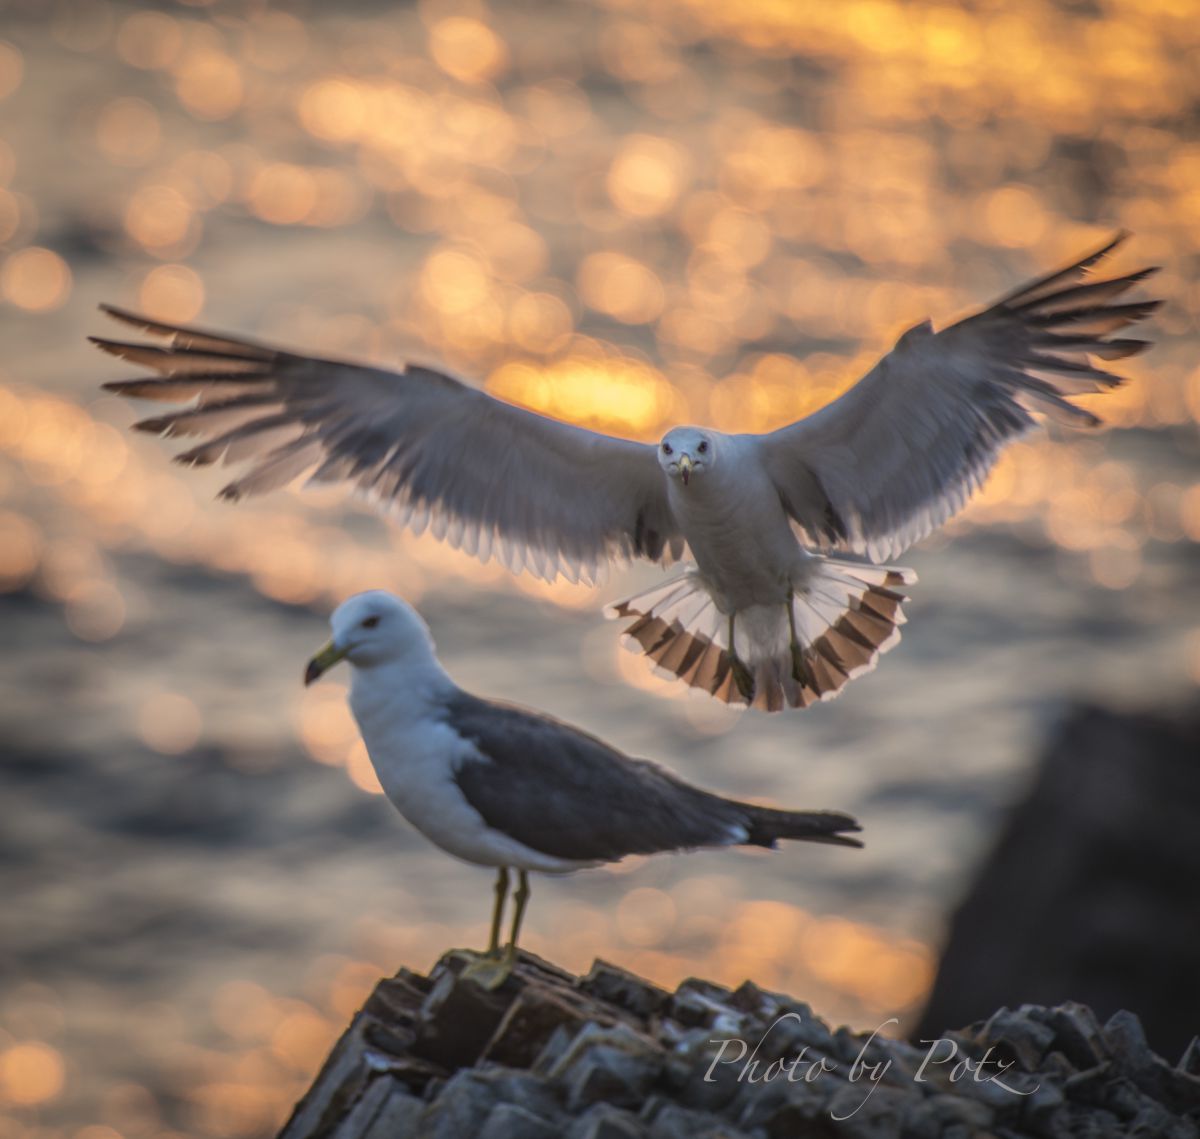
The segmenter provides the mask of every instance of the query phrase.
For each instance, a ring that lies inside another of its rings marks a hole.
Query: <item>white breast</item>
[[[720,439],[720,463],[684,488],[672,479],[669,489],[671,506],[703,576],[719,591],[725,611],[785,602],[794,568],[805,556],[792,530],[772,483],[750,448],[740,438],[725,436]]]

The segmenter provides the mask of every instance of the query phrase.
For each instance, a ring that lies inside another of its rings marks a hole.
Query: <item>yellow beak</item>
[[[308,662],[304,675],[304,686],[310,685],[338,662],[344,658],[346,651],[337,649],[331,640]]]
[[[694,464],[690,455],[685,452],[680,455],[678,465],[684,485],[688,485],[690,477]]]

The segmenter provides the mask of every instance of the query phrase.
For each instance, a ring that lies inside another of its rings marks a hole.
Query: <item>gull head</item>
[[[681,480],[684,486],[688,486],[692,478],[701,476],[714,465],[716,448],[714,436],[698,427],[674,427],[661,440],[657,453],[660,467],[671,478]]]
[[[433,645],[427,626],[413,608],[400,598],[380,589],[353,595],[336,609],[330,619],[332,638],[308,663],[304,678],[307,686],[344,658],[359,669],[370,668],[411,657],[425,659],[432,655]]]

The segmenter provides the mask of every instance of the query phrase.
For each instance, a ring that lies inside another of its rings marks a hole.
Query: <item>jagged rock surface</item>
[[[426,978],[405,970],[379,984],[332,1052],[309,1093],[299,1103],[279,1139],[878,1139],[971,1139],[985,1137],[1200,1139],[1200,1042],[1174,1067],[1150,1051],[1135,1015],[1120,1012],[1103,1025],[1081,1004],[1003,1010],[964,1030],[944,1034],[930,1063],[927,1046],[830,1029],[806,1005],[747,983],[733,991],[705,981],[687,979],[673,994],[601,961],[580,979],[526,954],[510,979],[493,993],[460,976],[468,957],[451,951]],[[998,1085],[996,1063],[1012,1064]],[[958,1067],[966,1058],[983,1068]]]

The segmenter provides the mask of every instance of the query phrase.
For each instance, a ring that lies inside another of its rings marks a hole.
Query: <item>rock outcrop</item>
[[[526,954],[511,977],[494,993],[461,976],[468,955],[451,951],[424,977],[405,970],[380,983],[342,1037],[284,1129],[280,1139],[939,1139],[1046,1137],[1197,1139],[1200,1135],[1200,1043],[1195,1042],[1175,1067],[1151,1053],[1136,1017],[1122,1011],[1103,1025],[1081,1004],[1001,1010],[985,1021],[921,1045],[829,1027],[804,1004],[746,983],[735,990],[692,978],[670,992],[600,961],[580,979]]]
[[[1087,1004],[1104,1018],[1122,1008],[1135,1009],[1153,1046],[1170,1055],[1184,1050],[1200,1023],[1200,706],[1176,713],[1134,713],[1081,705],[1068,714],[1048,741],[1027,795],[1012,811],[992,851],[953,918],[933,988],[916,1034],[926,1037],[943,1026],[984,1017],[1000,1005],[1053,1004],[1070,998]]]

